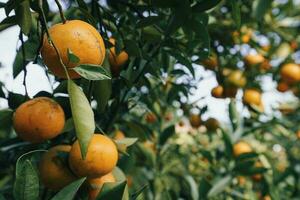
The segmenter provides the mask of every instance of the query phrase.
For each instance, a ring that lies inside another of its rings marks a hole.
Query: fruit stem
[[[60,55],[58,50],[51,38],[47,25],[45,14],[43,10],[42,1],[43,0],[39,0],[39,7],[42,14],[42,21],[44,26],[44,30],[45,29],[48,40],[49,43],[52,44],[59,59],[60,64],[63,66],[65,73],[66,76],[69,81],[70,79],[70,77],[68,73],[67,68],[63,62]]]
[[[63,24],[67,23],[66,22],[66,19],[63,13],[63,10],[61,5],[58,0],[55,0],[55,2],[57,5],[59,10],[60,16],[62,20]]]
[[[28,97],[28,92],[26,82],[27,71],[26,66],[26,57],[24,44],[24,40],[22,30],[20,30],[19,38],[21,42],[21,44],[22,58],[24,74],[23,83],[25,90],[25,98]]]

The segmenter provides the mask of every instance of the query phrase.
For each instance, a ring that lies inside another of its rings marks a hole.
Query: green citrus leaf
[[[51,200],[73,200],[75,196],[81,185],[82,185],[86,178],[85,177],[71,183],[58,192]]]
[[[28,35],[31,29],[32,22],[32,18],[30,8],[30,1],[28,0],[24,0],[20,5],[16,7],[15,11],[16,13],[16,17],[18,25],[21,27],[22,32],[26,35]]]
[[[73,119],[77,137],[80,145],[82,157],[84,159],[86,155],[89,143],[94,133],[95,128],[94,115],[93,111],[90,105],[88,100],[81,89],[71,80],[68,80],[68,90]]]
[[[74,70],[83,77],[89,80],[107,80],[111,79],[110,73],[103,67],[98,65],[82,64],[72,69]]]
[[[127,182],[125,181],[121,182],[111,183],[105,183],[102,188],[97,198],[97,200],[104,200],[113,199],[124,200],[128,200],[129,198],[129,196],[127,186]]]

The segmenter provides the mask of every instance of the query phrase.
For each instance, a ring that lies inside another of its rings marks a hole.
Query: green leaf
[[[141,199],[140,196],[140,194],[141,196],[146,189],[147,189],[148,185],[146,184],[142,186],[138,189],[138,190],[131,194],[131,195],[130,199],[133,200]]]
[[[112,199],[125,200],[129,199],[128,190],[126,193],[127,183],[126,181],[122,181],[124,182],[110,183],[105,183],[102,188],[97,198],[97,200],[105,200]]]
[[[88,9],[87,4],[83,1],[85,0],[76,0],[77,3],[79,7],[84,9],[84,10],[88,11]]]
[[[14,16],[10,16],[1,21],[0,26],[0,32],[8,28],[17,24],[16,18],[15,14]]]
[[[241,14],[240,7],[241,5],[240,0],[229,0],[231,1],[232,9],[232,15],[234,20],[236,24],[236,27],[239,29],[241,25]]]
[[[203,12],[213,8],[223,0],[203,0],[197,3],[193,6],[192,7],[192,11],[195,12]]]
[[[0,110],[0,128],[3,128],[7,126],[7,125],[11,125],[12,124],[13,110],[9,109],[3,109],[5,110]]]
[[[28,1],[26,0],[10,0],[6,3],[5,8],[5,12],[7,17],[8,16],[12,10],[16,8],[18,6],[25,1]]]
[[[15,109],[21,105],[23,103],[28,100],[28,97],[24,96],[20,94],[10,92],[8,96],[8,104],[11,109]]]
[[[28,35],[31,29],[32,22],[32,18],[30,8],[30,2],[29,0],[25,0],[18,6],[17,6],[15,10],[16,14],[16,18],[17,22],[20,27],[22,31],[25,35]]]
[[[23,58],[22,51],[22,47],[19,48],[14,61],[13,66],[13,77],[16,78],[17,76],[23,69],[29,62],[29,61],[33,61],[36,55],[37,49],[39,45],[38,39],[36,38],[30,38],[22,45],[24,45],[25,51],[25,66],[23,64]]]
[[[138,138],[123,138],[125,139],[115,140],[115,142],[117,146],[119,152],[120,151],[122,153],[127,154],[127,151],[126,153],[127,148],[137,142]]]
[[[80,179],[73,182],[65,187],[56,194],[51,200],[73,200],[75,196],[81,185],[82,185],[86,178],[84,177]]]
[[[202,200],[206,199],[206,197],[208,193],[208,192],[211,188],[212,187],[211,185],[206,179],[202,178],[199,184],[199,196],[201,200],[204,199]]]
[[[68,80],[68,90],[73,119],[76,132],[76,135],[78,139],[80,146],[82,158],[85,159],[85,158],[90,141],[94,133],[95,127],[94,114],[88,100],[81,89],[71,80]]]
[[[160,134],[159,138],[159,142],[161,145],[165,144],[168,139],[173,135],[175,134],[175,127],[176,126],[172,125],[168,127],[161,133],[163,134]]]
[[[140,48],[135,40],[124,40],[125,50],[129,55],[134,56],[139,56],[141,55]]]
[[[103,67],[98,65],[82,64],[72,69],[74,70],[83,77],[89,80],[107,80],[111,79],[111,76],[109,72]]]
[[[16,174],[16,179],[14,187],[14,195],[15,199],[22,200],[38,200],[39,198],[39,177],[30,160],[26,160],[19,169],[18,174]]]
[[[116,182],[120,182],[127,181],[126,175],[124,173],[120,168],[116,166],[113,170],[112,173],[114,177],[116,180]]]
[[[231,100],[230,104],[229,105],[229,115],[233,130],[239,129],[237,128],[241,126],[240,116],[236,108],[236,104],[234,100]]]
[[[112,91],[112,84],[111,80],[101,80],[103,81],[98,81],[94,82],[93,96],[94,98],[97,102],[97,110],[101,113],[103,113],[110,98]]]
[[[190,175],[186,175],[185,174],[184,179],[188,184],[190,188],[190,190],[189,194],[191,195],[192,199],[193,200],[199,200],[199,196],[197,183],[196,182],[194,178]]]
[[[136,28],[141,28],[155,24],[155,23],[160,21],[162,18],[159,16],[150,16],[139,20],[136,25]]]
[[[222,133],[222,137],[225,144],[225,152],[228,157],[232,157],[231,156],[233,152],[233,143],[231,138],[229,134],[225,130],[221,129]]]
[[[18,159],[16,163],[16,175],[13,192],[14,198],[20,200],[38,200],[39,198],[39,178],[37,172],[35,168],[30,160],[32,156],[32,154],[36,153],[45,152],[45,150],[36,150],[24,154],[20,157]]]
[[[68,48],[67,50],[68,58],[70,62],[75,64],[80,62],[80,59]]]
[[[0,196],[0,200],[6,200],[6,199],[1,193]]]
[[[208,198],[214,197],[215,196],[223,191],[224,191],[225,188],[231,183],[232,177],[231,175],[228,175],[222,178],[215,184],[213,186],[209,191],[207,197],[208,195]]]
[[[256,0],[253,4],[253,16],[259,21],[263,20],[263,18],[268,10],[271,8],[272,0]]]
[[[168,36],[172,34],[185,23],[186,19],[187,20],[191,10],[189,1],[187,0],[183,0],[179,2],[174,10],[172,15],[170,19],[167,27],[165,33],[166,36]]]

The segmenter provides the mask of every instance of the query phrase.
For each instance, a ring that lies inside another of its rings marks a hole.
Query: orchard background
[[[1,73],[0,77],[0,199],[68,199],[153,199],[157,200],[174,199],[299,199],[300,195],[300,123],[300,65],[299,37],[300,19],[300,2],[296,0],[139,0],[74,1],[11,0],[0,3],[1,20],[0,27]],[[9,43],[1,36],[12,29],[18,26],[17,43]],[[8,65],[6,55],[16,54],[13,63]],[[52,25],[60,23],[61,33]],[[6,52],[13,47],[14,52]]]

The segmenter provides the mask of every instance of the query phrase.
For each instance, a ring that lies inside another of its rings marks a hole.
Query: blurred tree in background
[[[0,97],[8,103],[8,108],[0,110],[0,199],[114,199],[153,199],[157,200],[176,199],[276,199],[299,199],[300,193],[300,123],[300,79],[299,52],[300,2],[295,0],[253,0],[142,0],[70,1],[11,0],[0,4],[0,9],[4,9],[7,17],[0,23],[0,31],[16,25],[20,27],[19,41],[13,67],[13,77],[23,76],[24,94],[18,94],[8,90],[5,82],[0,80]],[[194,72],[203,67],[216,77],[218,84],[211,92],[212,97],[228,102],[228,115],[230,123],[222,123],[213,118],[203,119],[208,107],[189,100],[192,92],[205,77]],[[44,69],[53,89],[50,93],[42,90],[33,96],[28,96],[26,81],[26,67],[31,62]],[[267,113],[262,98],[266,81],[275,82],[280,93],[294,93],[294,101],[280,104]],[[51,137],[33,141],[31,137],[36,132],[40,138],[45,127],[57,127],[61,120],[64,126],[56,132],[50,131]],[[55,104],[48,107],[41,103],[38,114],[30,109],[31,101],[41,102],[40,97]],[[58,115],[48,119],[46,113],[56,113],[54,106],[61,107],[65,116],[60,120]],[[106,169],[110,171],[97,176],[97,181],[93,173]],[[94,168],[83,170],[88,163],[96,163]],[[59,24],[61,31],[55,32],[53,24]],[[20,128],[17,119],[23,120],[25,125]],[[243,103],[242,110],[237,109],[237,103]],[[118,149],[118,153],[114,153],[114,148]],[[30,139],[23,134],[29,134]]]

